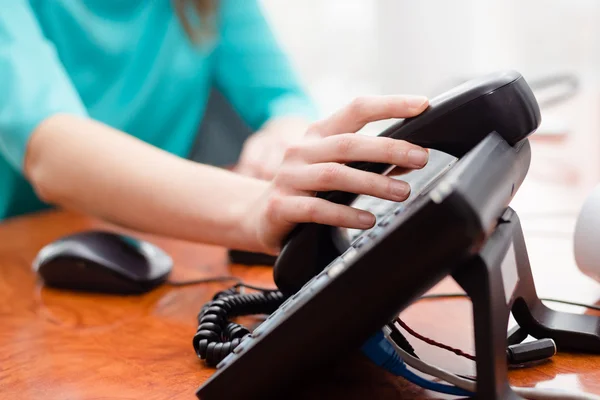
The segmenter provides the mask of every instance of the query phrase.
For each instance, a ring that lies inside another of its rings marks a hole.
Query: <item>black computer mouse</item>
[[[141,294],[149,291],[166,281],[173,265],[171,257],[160,248],[150,243],[132,237],[104,231],[86,231],[67,236],[49,244],[40,250],[33,264],[33,268],[48,287],[78,291],[119,294]]]

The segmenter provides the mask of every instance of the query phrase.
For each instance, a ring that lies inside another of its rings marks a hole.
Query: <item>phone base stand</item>
[[[495,231],[479,252],[453,274],[454,278],[472,300],[476,354],[477,390],[476,399],[497,400],[522,399],[512,391],[508,382],[508,368],[506,354],[507,346],[521,341],[527,334],[537,339],[550,338],[554,340],[558,349],[597,353],[600,352],[600,317],[555,311],[545,306],[537,295],[520,222],[515,211],[508,207]],[[519,327],[518,331],[507,337],[508,322],[511,311]]]

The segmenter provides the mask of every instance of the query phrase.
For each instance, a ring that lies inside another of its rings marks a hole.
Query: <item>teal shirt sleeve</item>
[[[67,113],[86,116],[86,110],[61,63],[51,42],[46,39],[27,0],[0,0],[0,97],[0,154],[6,158],[13,167],[22,171],[27,143],[32,132],[40,122],[52,115],[59,113]]]
[[[270,119],[280,116],[301,116],[312,120],[317,117],[317,110],[309,97],[302,88],[299,80],[271,30],[257,0],[222,0],[219,15],[219,40],[216,50],[215,74],[216,86],[229,100],[245,121],[255,130]]]

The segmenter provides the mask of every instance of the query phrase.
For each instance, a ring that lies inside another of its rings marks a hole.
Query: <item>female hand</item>
[[[269,181],[273,179],[282,163],[286,149],[291,145],[304,137],[306,131],[309,126],[308,121],[302,118],[290,117],[280,117],[266,123],[260,130],[249,137],[245,142],[243,147],[237,164],[234,171],[243,175]]]
[[[425,97],[405,96],[360,97],[330,117],[312,125],[301,140],[287,149],[281,166],[265,194],[249,208],[248,221],[265,253],[277,254],[285,237],[296,224],[309,222],[355,229],[368,229],[375,224],[375,216],[370,213],[347,206],[333,203],[315,196],[315,192],[336,190],[369,195],[393,201],[402,201],[409,197],[410,187],[406,182],[381,175],[358,170],[343,164],[356,161],[385,163],[408,169],[419,169],[425,166],[428,160],[428,152],[422,148],[404,141],[388,138],[353,134],[370,122],[393,118],[404,118],[416,116],[427,108],[429,102]]]

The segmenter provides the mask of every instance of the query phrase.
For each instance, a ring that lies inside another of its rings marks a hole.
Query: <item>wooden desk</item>
[[[68,293],[43,287],[31,270],[31,263],[37,252],[43,245],[75,231],[97,228],[115,229],[110,226],[83,216],[65,212],[49,212],[5,222],[0,228],[0,399],[59,399],[63,400],[112,399],[192,399],[197,388],[213,371],[196,358],[192,345],[192,338],[197,326],[194,320],[202,305],[218,291],[228,287],[231,283],[208,284],[176,288],[165,286],[143,296],[126,297]],[[167,250],[172,256],[176,265],[171,280],[188,280],[220,275],[237,275],[247,283],[272,286],[271,268],[227,266],[224,249],[141,235]],[[317,392],[335,394],[347,399],[348,391],[363,398],[374,390],[413,393],[418,390],[397,380],[390,386],[389,376],[382,376],[361,357],[351,357],[349,370],[342,369],[344,379],[351,377],[357,385],[346,385],[322,382]]]
[[[83,216],[64,212],[50,212],[7,222],[0,229],[0,398],[37,399],[166,399],[193,398],[194,389],[213,372],[196,358],[190,341],[196,329],[195,316],[202,305],[217,291],[230,285],[226,283],[177,288],[165,286],[139,298],[68,293],[44,288],[37,281],[29,266],[37,251],[45,244],[65,234],[84,229],[111,227]],[[329,379],[307,390],[312,398],[374,398],[429,399],[431,394],[378,371],[357,355]],[[223,249],[145,236],[170,252],[176,264],[172,280],[184,280],[220,275],[235,274],[250,284],[272,285],[270,268],[226,266]],[[424,301],[409,308],[402,316],[413,328],[429,336],[469,351],[473,349],[469,302],[464,300]],[[511,373],[512,384],[528,386],[536,385],[578,388],[600,394],[600,356],[558,354],[551,363]],[[419,355],[444,367],[463,373],[474,373],[474,363],[411,339]],[[554,297],[587,300],[581,292],[560,285]],[[539,244],[553,245],[559,254],[565,238],[544,238]],[[457,285],[445,280],[434,291],[455,291]],[[544,255],[533,252],[532,261]],[[593,283],[588,289],[600,293]],[[450,323],[440,330],[440,321]],[[557,281],[548,277],[549,285]]]
[[[68,293],[42,288],[31,270],[31,262],[41,247],[63,235],[86,229],[111,227],[83,216],[64,212],[50,212],[12,220],[0,225],[0,399],[98,400],[103,399],[193,399],[195,390],[213,371],[196,358],[191,341],[196,328],[195,317],[200,308],[217,291],[229,286],[225,283],[176,288],[165,286],[139,298]],[[529,175],[513,204],[521,216],[538,291],[544,296],[595,303],[600,295],[600,285],[581,275],[573,262],[571,235],[576,214],[589,189],[599,180],[600,166],[596,165],[600,142],[584,139],[597,136],[597,125],[588,125],[588,136],[574,135],[562,142],[534,141],[533,146],[533,162]],[[415,399],[451,398],[430,393],[392,377],[373,367],[357,353],[314,387],[298,388],[299,397],[359,399],[372,398]],[[224,249],[143,236],[167,250],[173,257],[176,265],[172,280],[185,280],[232,274],[251,284],[272,285],[271,269],[226,265]],[[422,301],[402,313],[404,320],[421,333],[467,351],[473,352],[472,327],[469,304],[466,300]],[[559,354],[551,362],[532,368],[510,372],[511,383],[515,385],[579,389],[600,395],[600,356],[569,354]],[[461,373],[474,373],[474,363],[410,338],[420,356],[441,366]],[[445,280],[434,291],[455,291],[456,284]],[[599,103],[586,102],[580,113],[586,113]],[[583,157],[569,157],[576,153]]]

